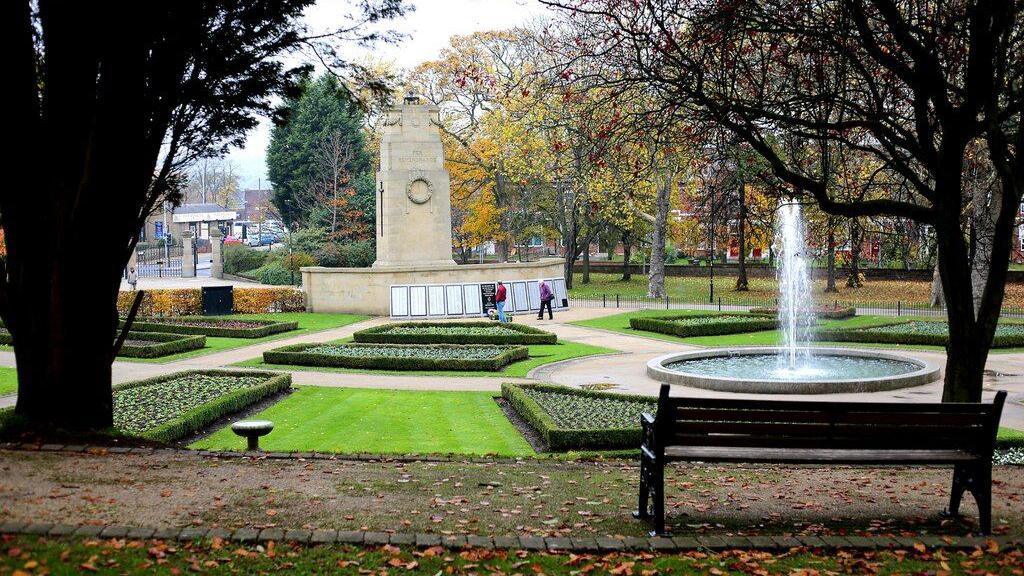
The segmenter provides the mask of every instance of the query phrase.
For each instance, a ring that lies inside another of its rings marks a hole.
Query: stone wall
[[[395,285],[430,285],[522,280],[534,280],[542,278],[559,278],[563,276],[563,259],[545,259],[540,261],[519,263],[389,267],[385,268],[343,268],[305,267],[301,269],[304,290],[306,294],[306,310],[310,312],[334,312],[386,316],[390,315],[390,286]]]

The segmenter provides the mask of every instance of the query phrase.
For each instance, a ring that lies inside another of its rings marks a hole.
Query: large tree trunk
[[[739,217],[738,240],[739,247],[738,260],[738,274],[735,287],[735,291],[749,291],[748,284],[746,264],[746,239],[745,235],[746,229],[746,211],[745,184],[741,182],[739,190]]]
[[[631,267],[632,245],[632,237],[627,233],[623,233],[622,237],[623,251],[623,258],[622,281],[631,281]]]
[[[850,254],[849,273],[847,283],[847,287],[861,287],[860,272],[860,258],[862,238],[862,231],[860,226],[856,219],[851,219],[849,224]]]
[[[939,268],[939,263],[937,258],[933,271],[933,276],[931,286],[929,303],[931,307],[937,307],[941,306],[944,300],[944,296],[942,288],[942,283]]]
[[[648,282],[648,298],[663,298],[665,294],[665,251],[667,231],[667,224],[672,186],[672,179],[671,172],[666,170],[663,176],[661,184],[657,190],[655,205],[655,212],[653,220],[653,232],[650,256],[650,264]]]
[[[838,292],[836,285],[835,247],[836,248],[834,227],[830,221],[828,224],[829,228],[827,239],[827,281],[825,289],[825,293],[834,293]]]
[[[589,245],[583,248],[582,253],[582,262],[583,266],[582,275],[582,284],[590,284],[590,256]]]

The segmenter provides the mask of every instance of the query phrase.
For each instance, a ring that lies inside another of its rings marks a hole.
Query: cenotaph
[[[389,110],[385,119],[380,149],[380,167],[376,181],[376,261],[371,268],[305,267],[301,269],[307,310],[313,312],[343,312],[376,315],[389,315],[396,318],[481,316],[486,314],[489,298],[498,280],[507,283],[511,301],[507,308],[511,313],[534,311],[540,306],[536,291],[540,279],[550,282],[556,294],[556,308],[567,306],[562,272],[563,259],[549,258],[531,262],[457,265],[452,258],[452,237],[449,175],[444,165],[444,153],[439,130],[439,108],[422,102],[418,97],[408,96],[401,105]]]

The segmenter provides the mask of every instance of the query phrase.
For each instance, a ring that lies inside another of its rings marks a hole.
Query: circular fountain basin
[[[668,354],[652,359],[647,365],[647,376],[666,383],[734,393],[805,394],[874,392],[924,385],[939,379],[941,371],[938,366],[930,362],[887,352],[836,348],[798,348],[798,357],[810,353],[809,360],[797,360],[796,368],[790,369],[785,359],[789,351],[781,348],[759,347],[755,348],[714,349]]]

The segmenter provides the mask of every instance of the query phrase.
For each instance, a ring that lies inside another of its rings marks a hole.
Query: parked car
[[[274,244],[280,241],[279,236],[265,232],[259,235],[252,235],[246,240],[246,244],[251,247],[265,246]]]
[[[225,245],[234,244],[242,244],[242,240],[235,236],[229,235],[224,238],[223,242]]]

